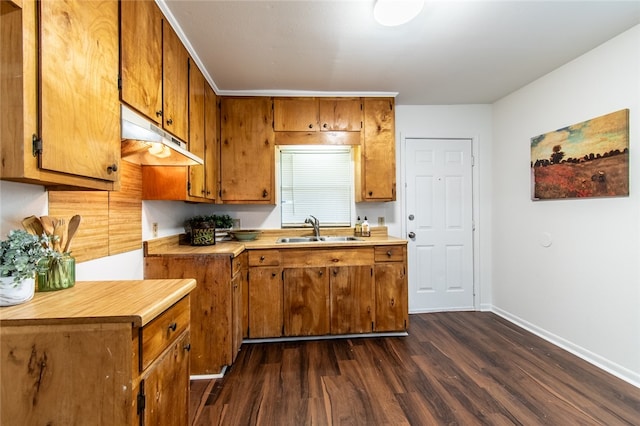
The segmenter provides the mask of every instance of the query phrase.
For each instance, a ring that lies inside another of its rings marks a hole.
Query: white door
[[[409,312],[424,312],[458,310],[469,310],[474,308],[473,282],[473,228],[472,205],[472,145],[470,139],[450,139],[406,138],[406,166],[405,221],[408,241],[409,297]]]

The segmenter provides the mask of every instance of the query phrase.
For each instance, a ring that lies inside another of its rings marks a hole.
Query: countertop
[[[176,235],[147,241],[143,243],[145,256],[164,255],[228,255],[234,258],[246,250],[261,249],[330,248],[340,248],[361,247],[383,245],[406,245],[408,240],[386,235],[386,227],[374,227],[370,237],[360,237],[362,241],[335,242],[277,243],[278,238],[285,236],[310,236],[314,234],[308,229],[292,229],[264,230],[255,241],[220,241],[213,245],[205,246],[192,246],[187,243],[181,243],[181,236]],[[339,228],[333,229],[322,229],[321,236],[336,236],[353,235],[353,231]]]
[[[73,288],[50,292],[37,292],[31,301],[16,306],[0,307],[0,325],[15,325],[77,323],[128,322],[136,326],[144,326],[193,290],[196,285],[195,279],[161,279],[155,280],[90,281],[77,282]]]

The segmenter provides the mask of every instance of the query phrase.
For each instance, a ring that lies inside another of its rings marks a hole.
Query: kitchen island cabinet
[[[179,280],[158,280],[79,282],[72,288],[56,292],[36,293],[34,299],[24,304],[0,309],[0,371],[2,376],[0,392],[0,424],[14,424],[17,418],[21,424],[53,424],[136,425],[148,424],[183,425],[188,424],[190,302],[189,293],[196,286],[193,279]]]
[[[50,186],[105,190],[119,189],[120,145],[120,107],[118,99],[118,2],[114,0],[89,2],[79,1],[58,2],[25,0],[20,7],[5,1],[0,2],[0,30],[3,42],[0,47],[3,69],[0,78],[0,90],[3,100],[0,107],[0,139],[2,156],[0,176],[4,179]]]

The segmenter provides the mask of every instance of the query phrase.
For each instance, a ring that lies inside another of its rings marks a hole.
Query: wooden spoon
[[[54,223],[54,235],[55,239],[54,244],[54,250],[59,251],[57,252],[62,252],[62,248],[65,246],[65,240],[67,233],[67,227],[65,219],[57,219]]]
[[[52,217],[48,216],[41,216],[40,219],[44,231],[48,236],[52,236],[54,232],[55,223],[54,222],[56,219]]]
[[[74,215],[70,220],[68,226],[67,236],[66,241],[64,248],[64,252],[67,253],[69,252],[71,241],[77,230],[80,224],[81,220],[81,215]]]
[[[39,219],[35,216],[30,216],[22,219],[22,224],[26,231],[34,235],[41,236],[44,232],[42,224]]]

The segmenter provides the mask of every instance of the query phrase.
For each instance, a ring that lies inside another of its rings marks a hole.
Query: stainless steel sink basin
[[[319,237],[321,241],[332,242],[342,242],[359,241],[363,241],[360,238],[352,236],[330,236],[322,237],[323,236]]]
[[[278,238],[277,243],[297,243],[320,242],[343,242],[362,241],[361,239],[353,236],[323,236],[319,237],[312,236],[308,237],[284,237]]]
[[[313,242],[317,242],[319,238],[315,237],[282,237],[277,240],[277,243],[298,243]]]

